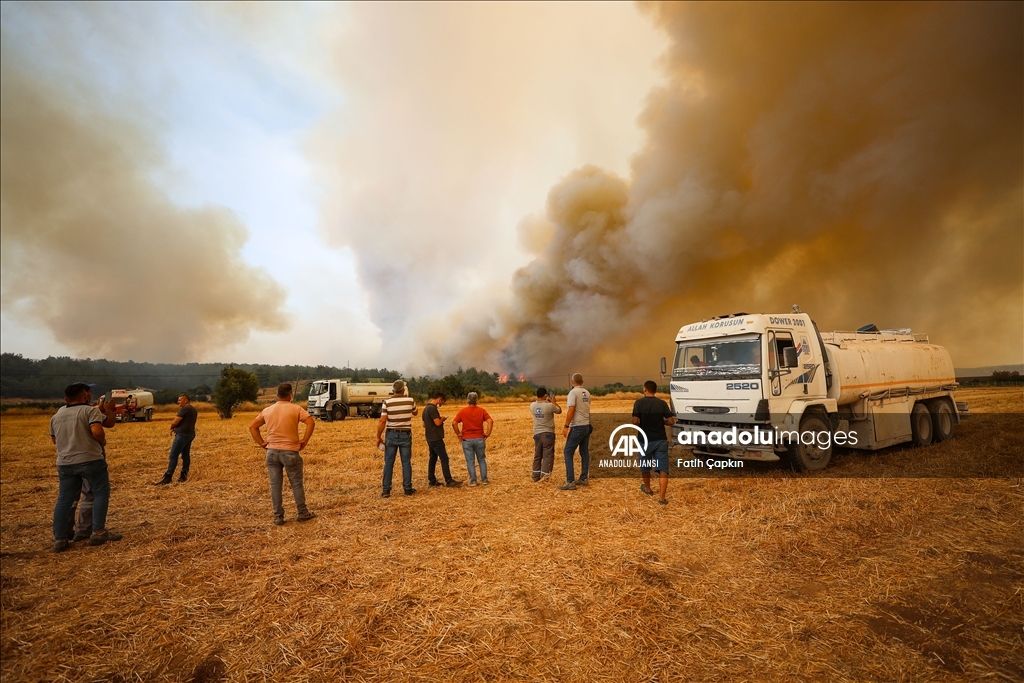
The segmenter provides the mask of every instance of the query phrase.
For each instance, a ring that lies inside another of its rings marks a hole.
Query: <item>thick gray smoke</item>
[[[493,317],[467,316],[461,323],[462,345],[452,355],[541,375],[580,369],[615,374],[651,374],[682,323],[734,311],[786,311],[797,302],[825,329],[848,329],[870,322],[889,327],[910,326],[949,347],[957,367],[1019,362],[1024,344],[1024,89],[1024,5],[1019,3],[811,4],[670,3],[645,8],[672,40],[665,62],[667,85],[651,94],[641,120],[648,134],[647,145],[635,158],[629,182],[589,166],[573,172],[551,190],[545,216],[526,219],[520,228],[522,242],[535,250],[536,259],[513,277],[511,302]]]
[[[165,165],[153,134],[128,117],[116,117],[81,89],[46,82],[20,68],[17,59],[4,53],[0,106],[0,214],[2,222],[2,283],[4,313],[31,323],[42,322],[59,342],[85,356],[162,361],[194,360],[203,350],[246,340],[251,329],[283,329],[284,292],[270,276],[243,263],[240,253],[247,231],[230,210],[211,207],[187,210],[174,205],[152,179]]]

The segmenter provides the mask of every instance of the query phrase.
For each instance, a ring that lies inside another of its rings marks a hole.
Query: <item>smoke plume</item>
[[[536,253],[534,261],[514,274],[510,297],[493,316],[466,315],[456,323],[464,343],[451,355],[539,375],[581,370],[650,375],[681,324],[729,312],[785,312],[796,302],[825,329],[851,329],[871,321],[882,327],[912,327],[949,348],[958,367],[1020,361],[1024,340],[1024,96],[1024,7],[1020,3],[756,4],[670,3],[644,7],[672,42],[663,63],[667,83],[650,94],[640,121],[649,136],[627,180],[590,166],[572,172],[550,191],[545,215],[527,218],[520,226],[520,243]]]
[[[2,218],[2,284],[4,313],[29,322],[42,322],[59,342],[83,355],[163,361],[192,360],[204,349],[246,340],[251,329],[283,329],[283,291],[268,274],[244,264],[240,253],[247,231],[231,211],[214,207],[186,209],[175,206],[157,186],[153,176],[165,170],[162,153],[153,141],[159,136],[135,118],[110,114],[108,105],[84,87],[56,86],[20,67],[17,59],[5,53],[3,60],[0,141],[0,214]]]

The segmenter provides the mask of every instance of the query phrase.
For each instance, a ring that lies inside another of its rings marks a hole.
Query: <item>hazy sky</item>
[[[734,310],[784,311],[798,302],[825,328],[912,326],[951,348],[957,367],[1021,362],[1024,343],[1024,113],[1021,5],[634,5],[622,3],[450,4],[3,4],[2,9],[2,311],[2,350],[34,357],[65,355],[156,361],[221,361],[386,366],[417,374],[471,363],[543,376],[577,370],[626,375],[651,372],[684,322]]]

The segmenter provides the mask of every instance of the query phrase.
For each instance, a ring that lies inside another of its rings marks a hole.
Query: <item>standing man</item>
[[[69,385],[65,390],[66,405],[59,409],[50,422],[50,437],[57,449],[56,463],[59,480],[59,491],[53,518],[53,552],[61,552],[68,547],[67,531],[72,507],[78,500],[85,480],[94,496],[92,511],[92,533],[89,538],[89,545],[100,545],[109,541],[120,541],[122,536],[105,528],[110,492],[109,474],[105,456],[105,428],[113,427],[115,423],[114,405],[101,398],[98,407],[91,406],[91,386],[80,382]]]
[[[254,441],[266,451],[266,464],[269,476],[275,525],[283,525],[285,521],[282,497],[283,471],[287,473],[298,513],[297,521],[302,522],[312,519],[316,516],[306,505],[303,475],[303,461],[299,452],[306,447],[314,431],[316,421],[299,405],[292,403],[293,390],[291,383],[282,383],[277,389],[277,402],[266,408],[250,424],[249,431]],[[304,423],[306,427],[301,440],[298,431],[298,423]],[[263,439],[260,429],[265,424],[267,428],[267,438]]]
[[[640,466],[643,480],[641,491],[647,495],[653,495],[650,483],[652,469],[660,474],[660,493],[658,504],[667,505],[666,495],[668,480],[668,459],[669,445],[665,427],[674,424],[676,419],[669,407],[664,401],[656,396],[657,384],[649,379],[643,385],[643,397],[635,402],[632,414],[632,423],[639,426],[648,439],[648,448],[645,459],[654,461],[654,467]]]
[[[574,490],[579,486],[588,486],[589,462],[589,440],[592,429],[590,422],[590,393],[583,388],[583,376],[577,372],[571,378],[573,386],[566,398],[567,410],[563,435],[566,440],[564,451],[567,482],[559,486],[559,490]],[[578,447],[581,458],[581,471],[579,481],[574,481],[573,457]]]
[[[454,480],[451,475],[448,456],[444,440],[444,423],[447,418],[440,416],[438,408],[446,403],[446,395],[441,392],[436,392],[425,407],[422,417],[425,430],[425,436],[429,450],[428,477],[429,486],[433,487],[442,485],[436,478],[436,466],[439,459],[446,487],[456,487],[461,486],[461,481]]]
[[[480,463],[480,482],[483,486],[489,484],[486,459],[486,440],[490,435],[493,428],[493,421],[488,412],[477,405],[479,397],[478,392],[470,392],[467,397],[467,406],[459,411],[453,421],[453,428],[456,434],[461,440],[470,480],[469,486],[477,486],[476,461]]]
[[[190,396],[186,393],[181,393],[178,398],[179,411],[170,426],[170,432],[173,437],[169,458],[168,467],[162,479],[154,485],[166,485],[171,483],[180,455],[182,463],[182,467],[179,482],[186,482],[190,468],[190,449],[195,436],[195,427],[197,419],[197,410],[190,404]]]
[[[537,482],[548,479],[552,471],[555,446],[555,420],[554,415],[562,412],[556,401],[553,394],[549,394],[545,387],[540,387],[536,393],[537,400],[531,404],[530,411],[534,420],[534,432],[533,437],[535,445],[532,475],[532,481]]]
[[[377,429],[377,448],[383,443],[385,452],[382,482],[382,498],[390,498],[396,453],[400,453],[404,492],[408,497],[416,492],[412,485],[411,446],[411,418],[419,413],[414,399],[406,395],[406,386],[403,380],[396,380],[393,384],[393,395],[383,402],[381,414]]]

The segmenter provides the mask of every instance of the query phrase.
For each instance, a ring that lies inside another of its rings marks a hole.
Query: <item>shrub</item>
[[[257,376],[253,373],[240,369],[236,369],[232,364],[222,369],[213,400],[218,412],[223,419],[230,419],[234,408],[244,402],[256,402],[259,394],[259,384]]]

